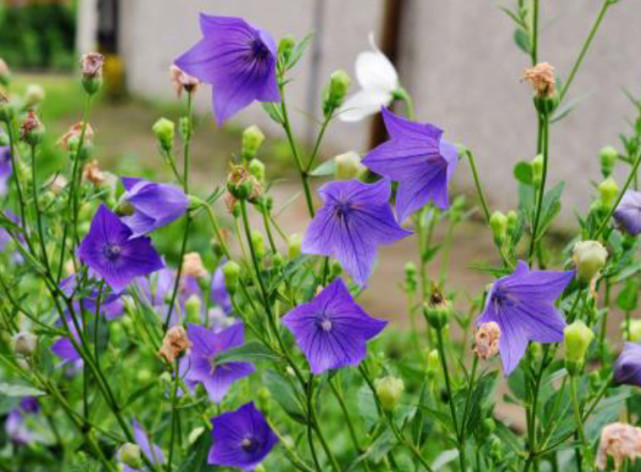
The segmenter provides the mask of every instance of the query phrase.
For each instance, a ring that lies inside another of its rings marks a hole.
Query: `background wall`
[[[512,7],[512,1],[428,0],[404,0],[399,67],[402,83],[414,95],[418,118],[443,126],[450,140],[463,142],[474,150],[491,200],[499,204],[505,193],[515,194],[515,186],[511,177],[513,165],[517,160],[534,158],[535,150],[535,118],[528,86],[519,82],[523,69],[529,65],[529,58],[517,49],[512,39],[514,25],[500,9],[500,5]],[[633,110],[621,89],[626,88],[637,94],[641,93],[641,29],[641,1],[624,0],[610,9],[568,97],[588,96],[571,115],[553,127],[551,142],[551,184],[563,179],[568,181],[564,212],[567,217],[574,207],[586,208],[590,189],[583,179],[571,179],[577,173],[599,179],[598,149],[606,144],[618,145],[617,134],[628,129],[625,119]],[[198,13],[242,16],[269,30],[276,39],[288,33],[300,38],[313,29],[316,1],[310,0],[120,0],[119,48],[126,63],[128,85],[133,93],[151,97],[171,98],[166,74],[172,60],[199,39]],[[319,82],[323,85],[333,69],[342,68],[353,74],[353,63],[358,52],[367,48],[367,36],[370,31],[381,33],[383,0],[324,0]],[[552,63],[562,78],[566,76],[601,5],[601,0],[542,0],[540,59]],[[369,123],[335,125],[328,134],[328,144],[336,153],[351,149],[366,151]],[[298,67],[288,100],[292,107],[297,128],[303,136],[310,119],[304,110],[310,67],[310,55]],[[238,124],[254,122],[275,132],[259,106],[253,106],[236,117]],[[467,168],[461,165],[456,177],[458,186],[465,187],[472,183]],[[198,107],[207,110],[211,99],[206,92],[199,94]]]

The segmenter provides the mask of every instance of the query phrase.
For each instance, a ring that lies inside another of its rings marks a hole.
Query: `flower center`
[[[251,40],[250,44],[252,55],[255,60],[261,61],[267,58],[269,54],[269,50],[263,42],[258,38]]]
[[[120,255],[122,250],[121,246],[117,244],[110,243],[105,246],[104,250],[104,254],[107,259],[111,261],[114,261],[119,258]]]
[[[341,219],[346,217],[350,212],[352,208],[350,204],[345,202],[340,202],[336,204],[335,211],[336,216]]]
[[[255,452],[258,448],[259,444],[257,440],[251,437],[247,437],[242,440],[241,444],[241,448],[247,453],[251,453]]]
[[[325,317],[322,317],[317,323],[320,328],[322,331],[327,333],[331,331],[333,326],[332,322],[329,318]]]

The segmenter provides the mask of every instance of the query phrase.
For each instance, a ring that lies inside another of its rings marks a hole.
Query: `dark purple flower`
[[[326,370],[358,365],[366,356],[366,342],[378,334],[386,327],[387,321],[371,318],[354,300],[342,280],[336,279],[308,303],[297,306],[286,314],[282,319],[283,324],[292,332],[298,345],[304,353],[314,374],[320,374]]]
[[[120,218],[132,231],[132,238],[140,236],[167,225],[182,216],[189,206],[189,198],[180,187],[168,184],[160,184],[136,178],[130,178],[124,177],[122,181],[126,191],[122,198],[133,208],[133,214]]]
[[[318,212],[308,227],[303,240],[302,248],[304,253],[331,256],[337,259],[359,285],[364,285],[371,274],[378,246],[391,244],[412,233],[400,227],[394,217],[389,201],[391,189],[389,180],[385,179],[373,184],[367,184],[356,180],[330,182],[322,186],[318,192],[325,204]]]
[[[8,188],[8,183],[10,179],[12,173],[11,152],[10,147],[6,146],[0,146],[0,196],[6,195]]]
[[[622,351],[614,366],[614,377],[617,383],[631,385],[641,387],[641,345],[630,342],[626,342]]]
[[[236,113],[249,105],[255,100],[263,102],[276,102],[280,100],[276,74],[277,53],[275,44],[269,33],[252,25],[241,18],[231,17],[212,16],[201,14],[200,25],[203,39],[175,61],[175,64],[189,74],[196,77],[202,81],[213,85],[213,106],[218,126]]]
[[[111,320],[123,314],[124,306],[121,298],[122,293],[118,294],[108,291],[108,288],[104,288],[101,296],[100,305],[100,312],[107,320]],[[82,308],[89,312],[95,313],[97,306],[98,297],[100,293],[98,288],[93,287],[89,294],[82,298]],[[59,287],[66,296],[73,297],[77,289],[77,278],[75,274],[64,279],[60,282]],[[80,311],[80,303],[75,299],[73,303],[76,311]]]
[[[226,288],[224,275],[222,269],[222,263],[216,270],[213,275],[210,293],[211,302],[212,301],[222,308],[225,313],[229,314],[232,310],[232,303],[231,298]]]
[[[62,337],[52,344],[51,349],[53,353],[63,361],[62,365],[69,364],[76,369],[82,367],[83,363],[82,357],[75,348],[71,339],[67,337]],[[67,313],[67,323],[72,336],[76,343],[80,343],[80,337],[71,317]]]
[[[208,464],[233,467],[245,470],[253,470],[269,453],[278,442],[278,438],[262,415],[251,402],[232,412],[227,412],[212,418],[212,435],[213,443],[208,456]]]
[[[133,420],[133,431],[135,442],[140,448],[142,453],[153,463],[162,463],[166,461],[160,447],[150,441],[150,438],[137,421]],[[123,472],[138,472],[140,469],[135,469],[127,465],[124,465]]]
[[[192,386],[196,383],[201,383],[207,391],[212,401],[219,403],[231,387],[233,382],[249,375],[255,371],[252,363],[240,362],[217,363],[216,358],[217,354],[244,344],[244,327],[242,323],[237,323],[217,333],[198,325],[189,324],[187,330],[188,337],[192,344],[188,360],[188,369],[185,379]]]
[[[615,220],[628,232],[633,235],[638,235],[641,231],[641,192],[631,190],[627,190],[621,200],[614,213]]]
[[[563,341],[563,331],[566,323],[563,317],[554,306],[554,302],[562,293],[574,276],[574,271],[562,271],[530,270],[525,261],[519,261],[513,273],[497,280],[489,292],[484,312],[477,320],[477,324],[496,322],[501,330],[499,345],[505,376],[509,375],[516,368],[530,341],[542,343],[554,343]]]
[[[26,413],[35,414],[40,411],[40,406],[37,398],[32,396],[22,397],[22,399],[20,402],[20,409]]]
[[[136,277],[148,274],[164,267],[162,260],[151,244],[151,240],[147,237],[132,238],[132,232],[115,214],[108,210],[106,206],[101,205],[91,223],[90,230],[81,243],[79,249],[79,254],[81,258],[89,267],[109,284],[114,292],[119,292],[125,289],[132,280]]]
[[[28,430],[25,424],[25,417],[30,414],[37,414],[40,409],[39,403],[36,397],[25,397],[21,400],[19,408],[14,409],[9,412],[5,425],[5,429],[7,434],[11,440],[18,444],[27,444],[35,441],[39,439],[39,437]]]
[[[382,114],[390,139],[369,152],[362,163],[374,172],[399,182],[396,198],[396,209],[399,221],[403,222],[409,215],[431,201],[441,209],[449,208],[448,185],[458,162],[458,155],[456,147],[442,138],[443,131],[430,124],[415,123],[397,116],[383,108]]]

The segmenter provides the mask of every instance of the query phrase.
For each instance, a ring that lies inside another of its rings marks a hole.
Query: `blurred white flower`
[[[362,52],[358,55],[355,65],[356,78],[361,87],[360,91],[349,97],[340,108],[338,117],[345,122],[356,122],[380,111],[381,107],[387,107],[393,100],[395,94],[400,87],[397,72],[390,60],[379,50],[375,43],[373,33],[370,33],[369,39],[372,50]]]

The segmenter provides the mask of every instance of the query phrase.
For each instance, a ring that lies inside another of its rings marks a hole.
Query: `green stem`
[[[179,413],[177,409],[178,390],[180,377],[179,372],[179,361],[176,359],[174,370],[174,382],[171,403],[171,427],[168,459],[167,466],[167,471],[171,472],[174,453],[174,447],[175,437],[179,419],[178,415]]]
[[[546,184],[548,168],[549,150],[549,118],[546,114],[542,114],[542,135],[543,147],[542,151],[543,157],[543,164],[541,180],[538,190],[538,196],[535,213],[534,221],[532,229],[532,237],[530,242],[530,246],[528,254],[528,260],[531,265],[535,254],[536,243],[540,236],[538,233]]]
[[[577,392],[576,376],[572,376],[570,379],[570,386],[572,406],[577,429],[578,436],[582,447],[586,455],[588,454],[589,446],[585,438],[583,421]],[[577,463],[579,467],[579,472],[582,472],[582,464],[584,461],[582,460],[581,447],[577,446],[576,450],[577,458]],[[585,463],[590,465],[590,458],[586,457]]]
[[[538,34],[539,26],[538,28],[539,20],[539,0],[533,0],[533,5],[532,28],[532,39],[531,56],[532,66],[535,66],[538,62]]]
[[[340,387],[340,383],[337,387],[335,377],[328,380],[329,385],[340,407],[342,412],[349,431],[351,440],[353,445],[355,449],[359,454],[363,452],[358,440],[352,420],[346,405]],[[366,468],[368,468],[365,460]]]
[[[308,416],[311,421],[308,421],[308,437],[310,448],[314,456],[314,462],[318,464],[313,442],[312,431],[313,429],[315,431],[320,441],[324,451],[331,464],[333,469],[337,472],[342,470],[336,459],[331,451],[323,433],[320,427],[320,423],[317,418],[313,398],[314,400],[314,392],[313,388],[314,382],[314,375],[311,373],[308,381],[306,394],[307,396],[307,404]]]
[[[469,149],[465,149],[465,154],[468,158],[473,177],[485,219],[488,224],[490,220],[490,212],[488,204],[479,178],[477,169],[474,157],[472,153]]]
[[[32,186],[34,205],[36,216],[36,222],[38,234],[45,270],[50,271],[49,259],[47,253],[42,222],[42,218],[38,198],[36,163],[36,145],[31,145]]]

